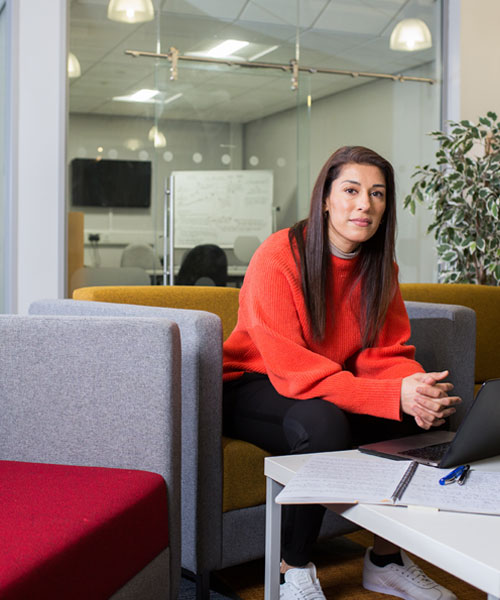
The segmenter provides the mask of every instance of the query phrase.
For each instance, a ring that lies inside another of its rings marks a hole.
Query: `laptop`
[[[441,468],[447,468],[495,456],[500,454],[500,379],[494,379],[484,382],[456,432],[438,430],[401,438],[368,444],[359,446],[359,451],[400,460],[413,460],[420,463]]]

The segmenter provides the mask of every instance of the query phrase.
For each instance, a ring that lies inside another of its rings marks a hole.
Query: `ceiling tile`
[[[367,34],[376,35],[384,29],[390,21],[394,13],[404,4],[405,0],[391,0],[373,1],[369,2],[361,0],[332,0],[314,25],[315,29],[324,31],[341,32],[347,32],[357,34]]]
[[[202,15],[209,16],[216,19],[227,20],[235,20],[243,8],[249,0],[166,0],[162,4],[162,12],[183,14],[192,15]]]
[[[296,0],[274,0],[270,2],[259,0],[251,0],[247,5],[240,17],[240,21],[244,22],[280,24],[290,26],[294,28],[298,25],[302,28],[306,28],[310,27],[318,17],[330,0],[302,0],[298,5]]]

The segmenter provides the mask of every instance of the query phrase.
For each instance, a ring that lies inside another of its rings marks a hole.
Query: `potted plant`
[[[403,206],[415,214],[416,203],[425,204],[433,213],[433,220],[428,228],[428,233],[433,231],[437,244],[439,281],[443,283],[471,283],[493,285],[500,285],[500,235],[498,218],[500,211],[500,124],[495,113],[489,111],[486,117],[480,117],[478,125],[466,120],[450,123],[449,132],[435,131],[429,134],[441,144],[436,154],[436,165],[417,166],[412,176],[415,180],[410,193],[405,199]]]

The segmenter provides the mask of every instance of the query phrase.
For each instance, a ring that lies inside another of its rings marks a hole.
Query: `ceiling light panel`
[[[146,102],[153,101],[153,98],[159,94],[159,90],[145,88],[124,96],[115,97],[112,99],[116,101],[139,102]]]
[[[193,54],[206,56],[216,58],[223,58],[235,55],[239,50],[248,46],[249,42],[244,40],[227,39],[221,42],[209,49],[202,51],[194,53]]]

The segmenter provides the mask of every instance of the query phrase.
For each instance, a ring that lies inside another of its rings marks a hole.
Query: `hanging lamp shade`
[[[148,139],[153,142],[155,148],[161,148],[166,147],[167,143],[165,135],[160,131],[156,125],[153,125],[149,131],[148,135]]]
[[[81,73],[81,69],[80,64],[77,58],[71,51],[68,55],[67,68],[68,78],[75,78],[80,77]]]
[[[410,52],[426,49],[432,47],[432,37],[429,29],[425,22],[419,19],[410,18],[400,21],[393,30],[390,39],[390,48],[393,50]]]
[[[154,19],[154,8],[151,0],[109,0],[107,16],[111,20],[128,23],[138,23],[150,21]]]

